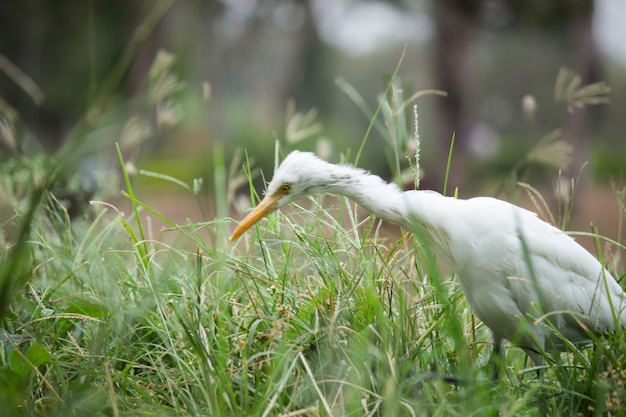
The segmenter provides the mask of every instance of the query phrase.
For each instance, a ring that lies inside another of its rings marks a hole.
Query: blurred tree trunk
[[[520,38],[527,31],[540,32],[543,40],[554,45],[555,53],[563,57],[559,65],[568,66],[581,75],[583,85],[597,81],[601,75],[598,55],[592,36],[593,0],[555,0],[548,2],[541,0],[437,0],[432,3],[436,25],[434,55],[438,88],[448,91],[448,97],[442,101],[439,135],[441,139],[438,161],[445,161],[450,138],[455,134],[455,150],[451,173],[456,183],[463,184],[461,173],[466,172],[466,167],[472,157],[469,148],[470,133],[474,124],[481,121],[471,116],[472,106],[476,106],[477,100],[471,97],[480,87],[471,68],[480,64],[470,54],[480,35],[489,32],[498,34],[519,32]],[[569,174],[576,175],[581,166],[588,158],[588,149],[595,121],[600,110],[595,106],[565,114],[560,123],[568,142],[574,146],[574,159]],[[492,57],[492,68],[482,69],[488,71],[496,77],[502,77],[501,69],[493,66],[508,59],[507,55]],[[444,178],[445,164],[438,163],[439,170],[433,178]],[[547,63],[528,60],[527,64],[541,66]],[[557,74],[558,68],[554,68],[554,80]],[[519,89],[532,87],[521,85]]]
[[[574,61],[574,68],[581,76],[583,85],[602,80],[602,71],[598,51],[594,42],[592,31],[593,9],[593,2],[590,1],[588,7],[572,18],[572,38]],[[599,106],[589,106],[583,109],[577,109],[573,112],[566,114],[563,122],[565,137],[574,147],[573,160],[568,173],[569,175],[576,176],[583,165],[589,158],[589,150],[593,132],[603,108]]]
[[[447,92],[448,96],[441,101],[440,127],[438,136],[440,140],[437,145],[438,161],[444,161],[452,138],[455,137],[455,159],[453,172],[463,172],[465,148],[465,144],[470,121],[466,117],[466,109],[468,98],[467,91],[472,81],[469,69],[468,55],[475,36],[477,19],[481,6],[481,0],[434,0],[434,18],[436,22],[435,43],[435,72],[438,82],[437,87]],[[436,165],[437,171],[430,182],[433,189],[442,190],[446,166],[440,163]]]

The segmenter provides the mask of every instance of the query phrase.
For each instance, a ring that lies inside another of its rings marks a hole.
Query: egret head
[[[276,171],[274,176],[267,189],[266,195],[256,208],[243,219],[230,238],[231,242],[235,240],[261,219],[277,209],[303,197],[322,193],[332,180],[331,170],[334,166],[322,160],[313,154],[307,152],[293,151],[285,158]]]

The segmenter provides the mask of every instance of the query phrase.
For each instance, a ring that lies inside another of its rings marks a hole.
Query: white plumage
[[[542,364],[541,350],[548,351],[562,348],[562,341],[539,322],[547,319],[568,339],[574,342],[588,341],[588,331],[601,334],[626,326],[626,293],[597,259],[562,231],[541,220],[532,212],[496,198],[480,197],[465,200],[446,197],[431,191],[402,191],[395,185],[386,183],[379,177],[350,166],[329,164],[310,153],[294,151],[279,166],[263,200],[239,225],[231,237],[233,241],[265,215],[302,197],[326,193],[347,196],[381,219],[398,225],[428,239],[434,251],[447,262],[457,275],[468,302],[476,314],[494,334],[494,354],[498,354],[504,338],[525,350],[535,364]]]

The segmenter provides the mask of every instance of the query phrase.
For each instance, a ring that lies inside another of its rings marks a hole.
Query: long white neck
[[[387,183],[377,176],[368,174],[364,171],[351,169],[347,167],[338,167],[347,169],[345,175],[341,176],[333,184],[329,190],[330,193],[344,195],[357,203],[365,209],[380,218],[386,221],[403,226],[406,220],[402,214],[404,211],[404,201],[401,190],[394,184]]]
[[[408,194],[424,193],[415,191],[403,192],[397,185],[388,183],[375,175],[369,174],[362,170],[347,166],[335,166],[330,174],[332,178],[324,192],[346,196],[360,205],[367,210],[385,221],[414,230],[414,224],[416,220],[427,221],[426,214],[422,209],[422,205],[417,200],[407,205],[407,198]],[[411,200],[415,200],[413,195]]]
[[[455,209],[460,201],[431,191],[402,191],[397,185],[387,183],[379,177],[368,173],[362,170],[346,166],[335,166],[330,174],[331,178],[323,192],[347,196],[367,210],[383,220],[400,226],[415,233],[425,233],[429,241],[435,251],[450,263],[453,261],[453,256],[448,252],[446,242],[448,238],[446,231],[450,222],[454,220]]]

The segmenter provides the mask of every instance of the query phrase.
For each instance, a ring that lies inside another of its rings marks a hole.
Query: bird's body
[[[541,350],[548,351],[562,347],[561,339],[547,330],[541,322],[547,319],[566,338],[574,342],[589,340],[588,331],[599,334],[615,330],[617,326],[626,327],[626,293],[597,259],[562,231],[539,219],[536,214],[504,201],[487,197],[478,197],[466,200],[452,198],[430,191],[401,191],[396,185],[386,183],[379,177],[350,166],[334,165],[321,160],[312,154],[294,151],[284,159],[268,187],[266,197],[248,217],[243,220],[230,239],[234,240],[266,214],[301,197],[326,193],[346,196],[385,221],[396,224],[425,238],[435,253],[445,260],[457,275],[468,302],[476,314],[494,334],[494,352],[498,352],[503,338],[511,341],[525,350],[537,365],[542,361]]]

